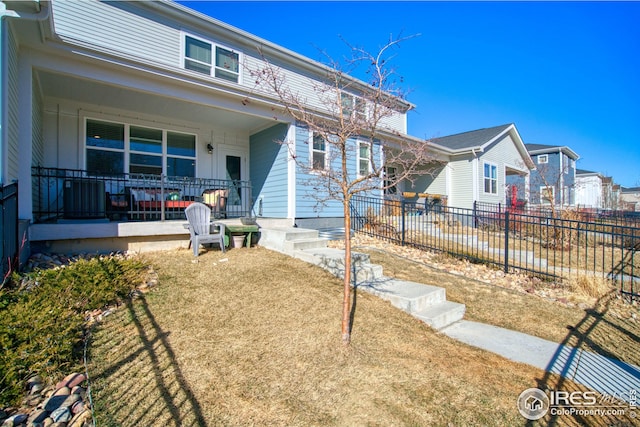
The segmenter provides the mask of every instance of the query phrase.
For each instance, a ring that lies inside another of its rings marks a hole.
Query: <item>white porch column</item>
[[[18,137],[18,172],[19,194],[19,218],[33,220],[32,185],[31,172],[33,144],[32,137],[33,139],[33,71],[31,63],[24,55],[20,55],[18,66],[19,71],[18,76],[19,81],[18,86],[19,99],[18,112],[19,116]]]
[[[297,211],[296,200],[296,180],[297,166],[295,158],[296,150],[296,130],[297,128],[295,124],[292,124],[288,127],[286,139],[287,137],[288,163],[288,183],[287,187],[288,191],[288,200],[287,215],[289,219],[295,220]]]

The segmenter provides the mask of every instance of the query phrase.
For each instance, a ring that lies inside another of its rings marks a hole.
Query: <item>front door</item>
[[[220,157],[220,166],[219,170],[223,171],[224,175],[223,179],[231,181],[226,207],[228,213],[248,215],[249,211],[250,196],[248,192],[248,188],[244,182],[246,179],[246,156],[241,152],[233,150],[221,150]]]

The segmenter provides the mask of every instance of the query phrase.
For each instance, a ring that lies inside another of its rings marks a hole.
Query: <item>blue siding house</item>
[[[87,249],[130,250],[185,242],[180,214],[186,204],[222,190],[227,191],[226,214],[237,217],[253,211],[266,222],[288,226],[340,224],[343,212],[340,203],[317,204],[318,188],[310,184],[315,177],[297,166],[295,160],[321,161],[323,151],[306,128],[287,115],[275,93],[257,87],[251,72],[277,63],[290,90],[306,99],[310,108],[323,115],[322,98],[313,88],[326,82],[329,67],[172,1],[30,1],[0,1],[0,81],[2,85],[0,109],[0,183],[19,182],[19,217],[29,225],[28,239],[58,250]],[[358,170],[362,149],[381,157],[384,138],[420,140],[407,135],[406,113],[415,106],[399,97],[392,113],[380,123],[381,141],[368,147],[353,139],[350,168]],[[371,88],[367,83],[345,75],[345,87],[360,115],[367,106],[360,102]],[[162,189],[141,189],[132,177],[143,174],[164,177]],[[148,222],[153,213],[169,220],[163,207],[175,207],[174,221]]]
[[[580,156],[567,146],[535,144],[525,144],[526,148],[534,162],[536,169],[531,172],[529,184],[529,204],[534,205],[552,205],[562,207],[574,206],[576,202],[575,194],[576,178],[576,162]]]

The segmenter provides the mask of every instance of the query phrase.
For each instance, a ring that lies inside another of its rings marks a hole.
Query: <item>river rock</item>
[[[61,407],[55,410],[50,414],[50,418],[55,422],[53,423],[59,423],[63,422],[65,423],[72,419],[72,415],[69,407],[64,406],[66,407]]]

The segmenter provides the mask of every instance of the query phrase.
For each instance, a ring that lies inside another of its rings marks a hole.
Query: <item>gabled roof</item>
[[[538,144],[525,144],[526,147],[529,153],[533,155],[551,153],[562,152],[574,160],[578,160],[580,156],[570,148],[567,146],[552,145]]]
[[[513,124],[507,124],[494,127],[465,132],[438,138],[431,140],[435,144],[440,145],[454,151],[458,150],[481,149],[481,147],[489,141],[493,140],[511,126]]]
[[[459,154],[483,152],[493,143],[506,134],[510,134],[515,144],[518,151],[529,169],[534,169],[535,166],[529,155],[525,146],[514,124],[512,123],[493,127],[480,129],[432,139],[430,143],[443,151],[453,154]]]
[[[640,191],[640,187],[621,187],[621,192],[624,193],[639,193]]]

